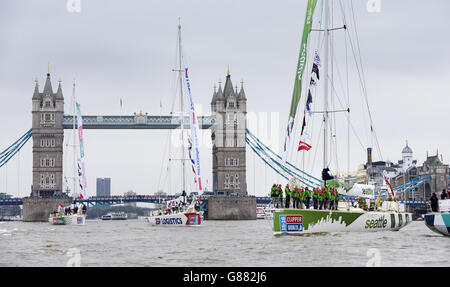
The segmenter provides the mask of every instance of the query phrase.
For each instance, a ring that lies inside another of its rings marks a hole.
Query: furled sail
[[[297,67],[294,85],[293,95],[292,97],[289,116],[285,141],[284,146],[284,151],[282,157],[283,164],[287,159],[290,143],[292,136],[292,132],[297,109],[301,96],[302,88],[302,84],[303,72],[306,65],[307,45],[308,40],[312,25],[312,19],[317,0],[308,0],[307,9],[305,19],[304,26]]]

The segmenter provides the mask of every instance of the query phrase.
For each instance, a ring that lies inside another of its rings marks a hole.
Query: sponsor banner
[[[83,129],[83,124],[80,107],[79,103],[76,103],[77,113],[77,122],[79,139],[80,151],[79,165],[80,185],[80,197],[83,199],[88,199],[88,195],[87,184],[85,168],[84,154]]]
[[[183,221],[181,217],[162,218],[157,218],[159,217],[155,218],[155,221],[157,225],[182,225],[183,223]]]
[[[280,215],[280,231],[283,232],[299,232],[303,231],[303,217],[300,215]]]
[[[188,75],[188,68],[185,68],[185,75],[187,88],[189,97],[190,117],[191,134],[192,138],[194,154],[194,161],[195,177],[198,189],[198,195],[202,195],[203,191],[201,180],[200,156],[199,143],[199,129],[197,116],[195,112],[194,103],[192,96],[190,87],[190,83]]]

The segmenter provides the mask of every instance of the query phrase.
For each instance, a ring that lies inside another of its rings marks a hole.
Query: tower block
[[[230,72],[228,71],[225,84],[223,91],[220,82],[218,91],[214,90],[213,97],[211,103],[211,111],[216,117],[216,127],[212,130],[213,176],[213,190],[216,195],[230,195],[247,196],[246,171],[246,110],[247,101],[242,82],[239,94],[237,86],[233,89]]]
[[[31,196],[50,196],[62,194],[63,166],[63,143],[64,133],[62,125],[64,113],[64,99],[61,87],[61,82],[59,82],[57,92],[53,92],[52,86],[50,78],[50,73],[47,73],[46,81],[42,92],[39,92],[39,86],[36,79],[35,88],[32,99],[32,117],[33,167],[32,172],[33,176]]]
[[[208,219],[213,220],[247,220],[256,219],[256,197],[252,196],[248,196],[246,180],[246,125],[247,101],[242,82],[239,92],[237,86],[233,88],[230,73],[228,69],[224,89],[219,82],[218,91],[215,87],[211,104],[211,109],[212,113],[216,118],[216,124],[211,133],[212,143],[212,157],[213,186],[214,196],[208,198]]]

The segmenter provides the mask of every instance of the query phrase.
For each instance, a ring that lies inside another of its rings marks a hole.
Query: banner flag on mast
[[[190,121],[192,141],[194,153],[195,176],[198,189],[198,195],[203,195],[203,189],[201,181],[200,156],[199,145],[199,135],[198,137],[199,131],[198,120],[197,116],[195,112],[194,102],[192,96],[190,87],[190,83],[188,75],[188,69],[189,68],[185,67],[185,75],[188,94],[189,98],[190,116]]]
[[[282,155],[282,162],[285,163],[287,159],[290,143],[295,118],[298,105],[301,95],[302,90],[302,86],[303,72],[306,65],[307,43],[309,35],[311,30],[312,24],[312,19],[317,0],[308,0],[307,8],[306,12],[304,25],[302,39],[299,56],[294,85],[293,95],[292,97],[289,118],[287,128],[283,154]]]
[[[77,119],[78,133],[80,149],[80,155],[78,168],[80,177],[79,176],[80,190],[80,197],[83,199],[87,199],[89,198],[87,190],[87,183],[85,170],[84,153],[83,131],[83,123],[79,103],[76,103],[77,113]]]
[[[387,178],[384,176],[385,181],[388,186],[389,186],[390,190],[391,190],[392,196],[393,201],[395,201],[395,197],[393,189]]]

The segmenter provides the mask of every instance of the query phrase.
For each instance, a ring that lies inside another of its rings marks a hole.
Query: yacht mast
[[[325,33],[324,38],[324,65],[323,63],[324,70],[323,74],[324,82],[324,120],[323,118],[324,124],[324,152],[323,163],[324,169],[328,167],[328,62],[329,36],[328,23],[329,13],[328,0],[324,0],[325,17],[324,26]]]
[[[75,87],[75,81],[73,84],[73,93],[72,97],[73,105],[73,162],[74,166],[73,173],[73,187],[72,196],[75,197],[77,184],[76,180],[77,178],[77,169],[76,150],[76,135],[77,133],[75,127],[76,122],[76,118],[75,113],[76,115],[76,110],[75,105],[76,107]]]
[[[179,73],[180,95],[181,127],[181,131],[182,151],[182,155],[181,159],[182,165],[182,178],[183,186],[182,193],[184,193],[185,189],[186,182],[185,181],[185,156],[184,135],[184,110],[183,91],[182,78],[183,74],[182,63],[182,59],[181,38],[181,24],[179,21],[178,30],[178,40],[179,48],[178,46],[179,54],[179,67],[178,71]]]

